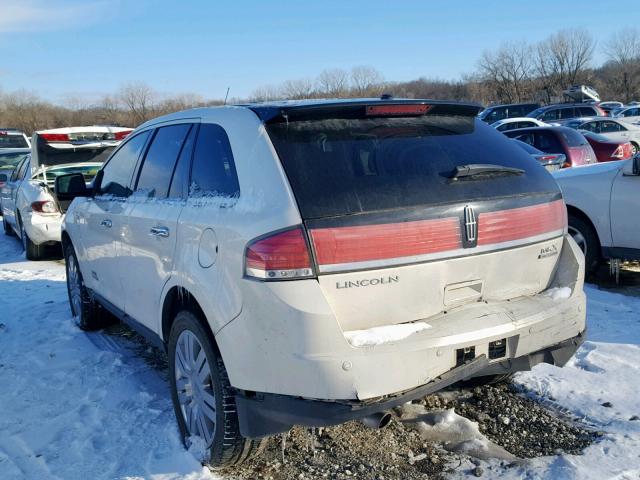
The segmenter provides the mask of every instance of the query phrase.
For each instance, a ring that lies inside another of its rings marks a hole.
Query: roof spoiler
[[[373,116],[396,117],[432,115],[459,116],[475,117],[483,108],[479,104],[448,102],[433,100],[409,100],[389,99],[391,100],[351,101],[285,106],[261,106],[257,105],[249,107],[263,121],[267,123],[275,123],[289,121],[318,120],[325,118],[365,118]],[[423,106],[423,108],[414,108],[417,106]],[[391,108],[382,108],[386,106]]]

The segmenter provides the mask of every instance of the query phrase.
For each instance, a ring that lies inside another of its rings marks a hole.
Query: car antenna
[[[226,93],[223,105],[226,105],[230,89],[230,87],[228,87]]]

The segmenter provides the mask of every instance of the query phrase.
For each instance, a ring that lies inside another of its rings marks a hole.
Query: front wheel
[[[597,268],[600,261],[600,246],[598,238],[592,226],[582,218],[571,214],[568,215],[568,229],[569,233],[582,251],[585,256],[585,267],[586,273],[593,273]]]
[[[180,433],[187,447],[197,441],[199,445],[205,446],[205,458],[199,459],[213,468],[218,468],[240,464],[260,452],[263,441],[247,439],[241,436],[234,394],[222,359],[210,336],[196,316],[191,311],[182,311],[177,314],[169,337],[168,352],[172,398]]]

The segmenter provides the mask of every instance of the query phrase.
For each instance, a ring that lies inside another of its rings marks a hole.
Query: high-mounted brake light
[[[128,130],[126,131],[116,132],[114,135],[116,141],[118,141],[122,140],[128,136],[132,131],[133,130]]]
[[[308,245],[302,227],[296,227],[292,229],[255,240],[248,245],[245,255],[245,274],[250,277],[266,280],[277,280],[301,278],[306,278],[314,276]]]
[[[43,133],[39,135],[45,140],[50,143],[55,142],[69,142],[70,138],[68,134],[54,133]]]
[[[58,209],[54,201],[36,201],[31,204],[31,208],[34,212],[43,213],[57,213]]]
[[[403,104],[397,105],[370,105],[366,107],[366,116],[400,116],[419,115],[423,115],[427,113],[431,107],[430,105],[418,104],[411,104],[405,105]]]

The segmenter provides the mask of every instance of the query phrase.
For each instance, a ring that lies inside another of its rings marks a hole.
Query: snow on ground
[[[67,302],[63,263],[59,261],[25,262],[16,239],[0,238],[0,474],[2,480],[91,479],[214,479],[214,475],[203,467],[181,446],[164,371],[148,364],[130,342],[101,333],[84,334],[73,325]],[[532,395],[606,433],[605,437],[580,456],[565,455],[539,458],[509,469],[498,467],[498,460],[490,460],[484,478],[529,479],[606,479],[627,480],[640,478],[640,421],[630,421],[631,417],[640,413],[640,298],[611,293],[587,286],[589,339],[565,369],[541,365],[530,372],[519,374],[517,379]],[[481,443],[473,423],[451,412],[434,419],[433,427],[441,433],[448,424]],[[610,401],[611,407],[601,405]]]
[[[99,333],[85,334],[74,326],[69,310],[62,262],[23,262],[19,243],[14,239],[1,238],[0,247],[0,479],[5,480],[90,479],[151,478],[160,480],[177,479],[215,479],[182,447],[174,417],[168,386],[162,372],[147,364],[128,342]]]

